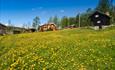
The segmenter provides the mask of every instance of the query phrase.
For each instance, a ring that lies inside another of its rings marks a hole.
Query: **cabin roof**
[[[40,26],[43,26],[52,25],[56,26],[56,24],[52,23],[47,23]]]
[[[0,23],[0,26],[4,27],[8,27],[4,25],[5,24]]]
[[[109,16],[104,13],[99,11],[96,11],[92,13],[89,17],[90,18],[94,17],[96,14],[99,14],[110,19],[110,16]]]

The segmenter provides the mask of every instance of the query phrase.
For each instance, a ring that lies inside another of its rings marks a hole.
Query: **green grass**
[[[43,32],[33,33],[21,34],[4,36],[0,36],[0,70],[42,70],[114,70],[115,68],[115,27],[111,27],[104,30],[95,31],[95,30],[80,28],[82,29],[68,29],[59,31],[51,32]]]

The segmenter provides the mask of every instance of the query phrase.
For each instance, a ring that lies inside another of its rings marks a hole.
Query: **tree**
[[[87,13],[82,13],[80,16],[80,20],[81,18],[80,23],[80,27],[89,26],[90,26],[89,18],[89,14],[86,12]]]
[[[54,16],[53,21],[55,24],[58,24],[58,17],[56,16]]]
[[[13,26],[10,19],[9,21],[8,19],[8,31],[11,32],[13,31]]]
[[[115,24],[115,6],[112,6],[111,13],[111,23],[114,24]]]
[[[48,21],[48,23],[49,23],[53,22],[53,18],[51,16]]]
[[[76,18],[74,17],[70,17],[68,23],[69,23],[68,26],[71,25],[75,24],[74,25],[77,23],[76,22]]]
[[[99,0],[98,6],[97,6],[96,10],[100,11],[106,13],[104,12],[109,12],[111,7],[112,2],[111,4],[112,1],[110,0]]]
[[[61,20],[61,27],[63,28],[68,26],[68,17],[64,16]]]
[[[40,19],[37,15],[33,20],[33,25],[32,23],[33,29],[34,27],[37,31],[38,29],[38,28],[40,25]]]
[[[58,28],[60,25],[60,19],[56,16],[52,17],[50,17],[48,21],[48,23],[51,23],[52,22],[57,25]]]
[[[22,28],[28,29],[28,24],[24,23],[22,26]]]
[[[60,22],[58,17],[56,16],[54,16],[53,21],[57,26],[58,28],[60,23]]]
[[[25,25],[27,25],[27,29],[31,28],[31,23],[29,22]]]
[[[8,26],[12,26],[11,21],[12,20],[8,20]]]
[[[76,14],[78,15],[75,17],[76,22],[75,20],[76,24],[75,24],[78,28],[80,21],[80,14]]]
[[[90,15],[93,11],[91,8],[88,8],[86,11],[86,13]]]

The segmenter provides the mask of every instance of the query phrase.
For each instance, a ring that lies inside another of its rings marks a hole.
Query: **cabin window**
[[[97,23],[101,23],[100,19],[98,22],[97,20]]]
[[[96,16],[95,14],[95,18],[98,18],[99,17],[98,13]]]

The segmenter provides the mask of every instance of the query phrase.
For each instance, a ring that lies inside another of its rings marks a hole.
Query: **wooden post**
[[[80,19],[81,21],[80,16],[80,12],[79,15],[79,29],[80,27]]]

